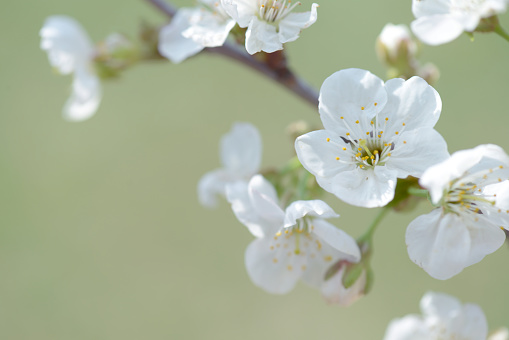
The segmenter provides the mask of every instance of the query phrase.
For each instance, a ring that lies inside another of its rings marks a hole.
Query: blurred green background
[[[53,75],[45,54],[39,48],[38,32],[47,15],[68,14],[82,23],[96,43],[115,31],[135,36],[142,18],[159,25],[167,19],[141,0],[133,1],[32,0],[3,2],[0,17],[0,34],[3,46],[0,52],[0,209],[0,334],[2,339],[58,340],[110,339],[382,339],[389,320],[418,310],[418,301],[428,289],[452,294],[465,301],[481,304],[492,328],[508,326],[509,248],[505,246],[447,282],[434,280],[409,260],[403,236],[408,222],[431,209],[425,202],[417,210],[406,214],[390,214],[378,228],[373,265],[377,279],[371,294],[347,309],[325,304],[318,291],[301,284],[287,296],[271,296],[253,285],[245,272],[242,254],[253,237],[235,218],[224,201],[217,210],[206,210],[197,203],[196,184],[201,175],[219,166],[217,142],[235,121],[250,121],[260,129],[264,143],[263,166],[282,166],[292,155],[292,143],[284,132],[290,122],[303,119],[320,127],[317,110],[270,81],[233,62],[209,55],[199,56],[179,65],[162,62],[138,65],[117,80],[104,83],[104,98],[95,117],[83,123],[68,123],[61,118],[61,109],[69,92],[71,78]],[[494,34],[477,34],[473,43],[465,36],[440,47],[423,46],[421,60],[434,62],[442,72],[436,87],[443,100],[442,117],[436,128],[445,136],[451,152],[485,143],[496,143],[508,150],[509,43]],[[409,24],[413,19],[410,0],[362,1],[321,0],[317,24],[304,31],[300,39],[286,46],[292,67],[315,87],[336,70],[352,67],[365,68],[384,78],[386,72],[373,51],[376,37],[387,22]],[[332,222],[355,237],[361,235],[377,211],[350,207],[327,195],[326,199],[343,217]],[[501,15],[503,27],[509,28],[509,14]],[[305,0],[301,10],[308,9],[311,3]]]

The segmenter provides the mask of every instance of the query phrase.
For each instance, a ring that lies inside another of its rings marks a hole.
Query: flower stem
[[[358,239],[358,244],[365,243],[365,242],[370,243],[374,233],[376,229],[379,224],[390,210],[391,208],[387,206],[385,206],[378,213],[366,232]]]
[[[293,73],[286,65],[286,59],[281,51],[277,54],[269,54],[266,61],[259,60],[231,43],[226,42],[222,46],[211,48],[205,48],[204,51],[205,52],[221,55],[239,62],[275,81],[286,88],[300,98],[304,100],[314,107],[318,107],[318,94],[316,90],[311,87]],[[176,8],[162,0],[144,0],[155,7],[171,19],[176,14]],[[278,62],[274,63],[275,58]]]
[[[408,188],[408,192],[410,195],[427,198],[429,194],[429,192],[425,189],[418,188],[414,187],[410,187]]]
[[[505,32],[503,28],[498,24],[494,29],[495,34],[496,33],[506,40],[509,41],[509,34],[506,32]]]

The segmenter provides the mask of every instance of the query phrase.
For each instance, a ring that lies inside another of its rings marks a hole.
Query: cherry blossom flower
[[[221,0],[226,11],[238,24],[241,28],[247,28],[245,44],[248,53],[253,54],[262,51],[270,53],[283,49],[283,44],[288,42],[295,41],[299,36],[301,30],[310,26],[317,20],[317,4],[313,3],[310,12],[296,13],[292,13],[293,9],[301,3],[288,0]]]
[[[416,18],[411,25],[412,30],[417,37],[426,44],[433,45],[440,45],[451,41],[457,38],[463,31],[472,32],[476,29],[482,19],[490,17],[499,13],[505,12],[508,2],[507,0],[428,0],[424,1],[420,0],[413,0],[412,9],[413,13]]]
[[[201,204],[207,207],[213,207],[217,205],[217,195],[225,196],[225,185],[238,181],[243,181],[247,183],[259,170],[261,161],[262,145],[260,135],[256,127],[248,123],[235,123],[229,132],[222,137],[220,143],[220,156],[223,167],[207,173],[201,178],[198,184],[198,195]]]
[[[52,16],[47,18],[40,32],[41,40],[40,48],[47,52],[50,64],[62,74],[66,75],[73,73],[74,77],[72,85],[72,92],[71,96],[67,101],[63,109],[64,118],[73,121],[81,121],[90,118],[96,111],[101,100],[102,94],[100,81],[95,72],[93,64],[94,51],[94,47],[89,37],[81,25],[73,18],[66,16]]]
[[[385,335],[384,340],[444,340],[448,339],[475,340],[486,340],[488,331],[488,327],[486,318],[481,308],[475,304],[462,304],[455,298],[449,295],[441,293],[428,292],[420,301],[420,308],[423,315],[408,315],[402,318],[393,320],[389,325]]]
[[[365,207],[378,207],[386,205],[393,199],[397,178],[405,178],[410,175],[419,178],[426,168],[448,158],[446,143],[440,134],[433,128],[439,118],[441,110],[441,101],[438,93],[421,78],[413,77],[406,81],[402,79],[391,79],[384,84],[382,80],[367,71],[358,69],[347,69],[335,73],[325,80],[320,91],[319,104],[320,116],[325,129],[311,132],[296,139],[295,146],[298,157],[303,166],[316,177],[318,184],[323,188],[349,204]]]
[[[509,158],[501,148],[495,145],[481,145],[475,148],[456,152],[447,160],[428,169],[419,181],[422,186],[429,190],[432,202],[439,207],[428,214],[418,217],[409,224],[406,233],[406,242],[410,259],[425,270],[432,277],[444,280],[456,275],[466,267],[481,261],[484,257],[498,249],[504,242],[506,237],[503,228],[509,228]]]
[[[390,64],[394,64],[398,62],[398,57],[403,53],[404,62],[411,58],[415,58],[417,51],[417,45],[411,36],[407,26],[402,24],[396,25],[388,23],[383,28],[377,40],[377,52],[382,60],[387,60]]]
[[[270,293],[277,294],[284,294],[292,290],[299,279],[314,287],[320,288],[324,282],[324,277],[328,268],[339,259],[344,259],[350,262],[358,262],[360,258],[360,251],[354,239],[344,232],[336,228],[323,219],[339,216],[324,202],[319,200],[303,201],[295,201],[283,211],[279,206],[276,192],[272,185],[260,175],[255,175],[248,184],[239,182],[227,186],[227,197],[237,218],[243,223],[256,238],[247,248],[245,254],[245,262],[248,274],[254,284]]]
[[[159,43],[158,47],[160,54],[169,59],[174,63],[179,63],[191,56],[195,55],[206,47],[214,47],[223,45],[235,23],[225,12],[219,0],[200,0],[198,6],[193,8],[183,8],[179,9],[169,25],[162,28],[159,35]]]

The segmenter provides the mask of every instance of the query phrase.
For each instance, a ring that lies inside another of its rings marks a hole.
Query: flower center
[[[297,5],[300,5],[300,2],[292,3],[292,0],[258,0],[259,12],[259,18],[267,22],[276,22],[282,19],[288,15]]]

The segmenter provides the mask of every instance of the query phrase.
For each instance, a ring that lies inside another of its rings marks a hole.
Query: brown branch
[[[270,54],[266,54],[265,62],[259,60],[242,49],[231,43],[226,42],[222,46],[211,48],[205,48],[204,52],[220,55],[237,61],[273,80],[277,82],[310,104],[314,107],[318,107],[318,93],[311,87],[298,77],[288,68],[285,55],[281,50]],[[176,13],[176,8],[162,0],[145,0],[161,11],[171,19]]]

